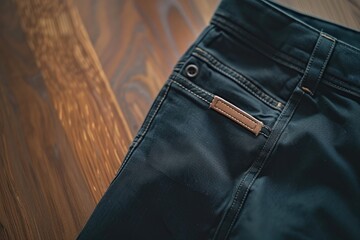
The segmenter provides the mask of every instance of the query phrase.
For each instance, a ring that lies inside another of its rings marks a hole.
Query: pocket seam
[[[241,74],[232,69],[231,67],[227,66],[206,51],[198,47],[192,52],[192,55],[207,63],[212,68],[226,76],[231,80],[235,82],[241,86],[245,89],[250,93],[272,108],[278,110],[282,110],[284,106],[284,103],[270,96],[253,83],[248,79]],[[244,81],[241,81],[237,78],[240,78]],[[257,90],[260,93],[256,93]],[[226,72],[229,71],[230,73]]]
[[[131,144],[128,151],[123,160],[114,177],[110,183],[109,186],[111,186],[125,169],[132,155],[145,137],[152,123],[157,115],[167,96],[169,92],[171,85],[171,81],[167,82],[166,82],[153,103],[154,104],[157,102],[157,104],[152,106],[149,111],[143,122],[142,126],[141,126]],[[159,99],[158,103],[156,100]],[[162,91],[163,95],[161,96]]]
[[[176,84],[180,87],[187,91],[191,94],[192,94],[202,100],[209,104],[210,104],[210,102],[204,98],[195,93],[181,84],[174,80],[171,80],[171,82]],[[199,89],[201,91],[207,94],[212,97],[214,96],[212,96],[208,93],[196,86],[193,86]]]
[[[171,77],[171,84],[174,83],[180,87],[182,89],[199,99],[208,104],[208,107],[210,110],[211,106],[211,102],[193,91],[187,87],[175,80],[176,78],[180,79],[188,84],[192,86],[198,90],[214,99],[215,95],[208,92],[204,90],[190,81],[178,75],[176,76]],[[260,134],[266,137],[268,137],[270,132],[271,132],[271,128],[266,125],[262,123],[262,127],[258,134]],[[242,126],[251,131],[253,131],[251,129],[246,126],[245,126],[237,121],[233,120]]]

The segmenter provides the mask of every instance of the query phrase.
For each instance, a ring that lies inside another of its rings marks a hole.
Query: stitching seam
[[[265,98],[254,92],[255,91],[249,88],[250,87],[254,88],[258,91],[262,91],[259,88],[254,85],[247,79],[243,76],[232,69],[221,63],[211,55],[211,54],[200,48],[196,48],[196,50],[201,52],[204,55],[210,59],[203,58],[205,56],[201,56],[196,53],[193,54],[195,54],[202,59],[206,61],[211,65],[212,65],[221,72],[229,77],[247,89],[252,93],[268,103],[268,104],[276,106],[275,104],[270,102],[270,101],[275,102],[277,103],[278,101],[273,99],[265,93],[261,92],[262,93],[260,94],[265,96]],[[220,68],[223,68],[231,73],[236,76],[233,76],[226,72],[225,73],[223,69]],[[236,77],[240,78],[245,82],[240,82]],[[245,85],[248,84],[249,86]]]
[[[226,17],[219,14],[217,14],[217,18],[211,20],[213,21],[215,25],[219,26],[221,29],[229,31],[230,33],[234,31],[236,32],[236,37],[241,39],[241,33],[239,36],[239,30],[235,29],[240,26],[238,25],[233,25]],[[278,57],[275,55],[271,55],[267,52],[269,51],[264,52],[260,51],[257,47],[256,49],[268,57],[272,59],[285,66],[295,70],[302,74],[304,72],[302,67],[299,65],[290,64],[294,61],[291,61]],[[340,40],[336,39],[340,46],[342,46],[354,52],[355,53],[360,52],[358,49],[345,43]],[[328,75],[336,80],[340,81],[347,82],[346,80],[338,76],[328,73]],[[307,64],[299,59],[291,59],[297,61],[302,64]],[[260,39],[255,38],[257,37],[252,35],[250,35],[258,40],[256,41],[259,41],[263,43],[264,42]],[[279,53],[287,55],[286,54],[282,52]],[[229,27],[227,26],[232,25],[234,26]],[[347,89],[343,88],[341,89],[345,90]],[[245,40],[243,41],[247,41],[249,40]],[[294,57],[288,56],[292,58]],[[271,46],[268,47],[272,48]],[[225,18],[227,19],[222,19]]]
[[[215,95],[211,94],[198,86],[193,83],[180,75],[177,75],[179,76],[175,76],[177,77],[172,79],[172,80],[178,83],[175,79],[178,78],[182,79],[182,80],[187,82],[189,84],[196,88],[200,91],[209,96],[212,97]]]
[[[265,125],[263,125],[263,127],[270,131],[271,131],[273,130],[269,127]]]
[[[261,131],[258,133],[266,137],[266,138],[270,137],[268,135]]]
[[[271,106],[277,109],[282,109],[276,106],[279,101],[275,100],[271,97],[264,93],[256,86],[243,76],[232,69],[226,66],[213,57],[213,56],[204,50],[199,48],[195,49],[201,52],[201,54],[205,55],[205,56],[202,56],[195,52],[193,54],[208,63],[217,70],[236,82],[242,86],[254,95]],[[255,88],[255,90],[260,92],[261,93],[257,93],[252,89],[250,88]],[[243,80],[243,82],[240,81],[236,78],[239,78]],[[224,70],[226,70],[230,72],[230,73],[225,72]],[[206,55],[207,58],[208,57],[209,59],[205,58]]]
[[[215,108],[232,119],[244,127],[250,130],[251,132],[253,129],[249,127],[244,123],[239,120],[226,112],[219,108],[215,106]]]
[[[241,75],[230,68],[226,66],[221,63],[211,55],[203,50],[203,49],[198,48],[194,49],[200,52],[205,56],[202,56],[198,53],[197,52],[193,52],[193,54],[209,64],[211,66],[220,72],[227,76],[232,80],[239,84],[251,93],[262,101],[269,105],[269,106],[278,110],[283,108],[277,106],[279,101],[275,100],[271,97],[261,91],[258,87],[254,85],[247,79]],[[260,92],[260,94],[255,92],[252,88],[256,89],[255,90]],[[231,73],[229,73],[225,72],[222,68],[223,68],[228,71]],[[244,81],[238,81],[237,77],[243,80]],[[284,105],[280,102],[282,107]],[[209,59],[205,58],[206,55],[206,57],[210,58]]]
[[[300,59],[295,58],[281,51],[266,43],[261,39],[254,35],[250,33],[245,29],[238,24],[235,25],[232,20],[229,20],[226,16],[216,13],[215,17],[212,20],[216,25],[232,34],[236,35],[237,39],[241,39],[248,44],[250,44],[252,38],[263,46],[259,48],[254,48],[263,54],[268,57],[287,67],[289,67],[303,74],[303,70],[300,64],[307,64]],[[298,62],[299,65],[290,64],[292,62]],[[245,40],[243,37],[244,34],[240,32],[245,32]],[[240,26],[241,30],[237,29]],[[275,53],[276,55],[272,54],[271,52]],[[247,35],[250,36],[251,37],[247,37]]]
[[[326,66],[329,60],[331,53],[332,53],[335,46],[336,40],[333,40],[331,47],[326,58],[324,62],[321,70],[316,83],[315,84],[314,89],[316,89],[319,82],[322,77],[323,74]]]
[[[271,152],[275,145],[273,144],[266,153],[264,158],[259,169],[253,177],[244,194],[242,200],[235,216],[232,222],[226,235],[227,237],[230,232],[239,214],[245,200],[251,187],[259,174],[262,170],[265,164],[268,157],[267,155]],[[274,143],[276,143],[280,137],[284,129],[287,125],[287,123],[285,123],[274,141]],[[302,94],[297,101],[294,106],[294,108],[295,108],[298,106],[303,96],[303,94]],[[291,117],[294,113],[294,111],[296,110],[294,109],[291,115],[287,118],[286,122],[289,122],[291,118]],[[261,154],[260,153],[255,163],[254,164],[258,162],[260,159]],[[267,144],[265,143],[261,151],[263,151],[263,150]],[[247,175],[245,178],[250,175],[248,173],[247,171]],[[290,106],[290,105],[291,104],[287,105]],[[251,168],[250,166],[249,170]]]
[[[308,73],[311,67],[318,49],[322,40],[322,39],[323,38],[319,37],[316,44],[312,54],[311,55],[308,65],[307,64],[306,70],[301,81],[300,87],[304,87],[304,82],[307,78],[308,77]],[[311,94],[312,94],[312,90],[309,89]]]
[[[192,94],[198,98],[208,103],[209,105],[210,103],[210,102],[202,97],[198,95],[189,89],[185,87],[181,84],[174,80],[172,80],[170,81],[176,84],[180,87]]]
[[[287,13],[287,12],[280,9],[276,6],[273,5],[273,4],[266,0],[260,0],[264,3],[262,4],[270,5],[273,11],[274,10],[277,15],[279,12],[284,15],[285,15],[291,19],[293,21],[295,20],[296,23],[300,23],[296,26],[299,26],[304,29],[306,30],[310,30],[315,33],[319,32],[320,31],[307,23],[300,20],[294,16],[290,13]],[[360,54],[360,49],[348,43],[343,41],[339,41],[341,45],[351,50],[355,52],[353,53]],[[326,35],[327,36],[331,38],[332,38],[332,36]],[[348,29],[344,29],[347,31],[348,31]],[[349,30],[353,31],[352,29]]]
[[[141,132],[138,139],[134,144],[132,148],[128,153],[120,167],[120,168],[115,176],[111,182],[110,185],[116,180],[126,166],[129,159],[132,155],[132,154],[136,149],[138,145],[139,145],[146,134],[153,120],[157,114],[163,102],[168,94],[171,84],[171,80],[167,87],[163,96],[157,106],[153,114],[147,124],[144,130],[144,131]]]
[[[226,103],[218,100],[215,104],[214,107],[217,109],[230,117],[241,124],[242,125],[250,130],[252,130],[256,128],[256,126],[258,123],[251,119],[247,116],[243,114],[236,109],[231,106],[230,106]],[[234,116],[229,113],[228,113],[216,106],[219,103],[225,105],[226,107],[231,109],[235,111],[241,115],[255,124],[255,127],[251,127],[244,122]]]
[[[348,89],[336,84],[333,82],[327,81],[323,81],[323,85],[324,84],[326,85],[340,90],[353,95],[359,97],[360,97],[360,94],[354,91]]]
[[[251,167],[252,166],[257,162],[261,155],[259,154],[255,162],[248,168],[244,174],[244,176],[238,186],[236,191],[235,196],[230,207],[226,213],[220,224],[222,224],[221,225],[217,232],[222,228],[222,226],[230,213],[230,212],[234,210],[234,206],[236,203],[239,197],[240,190],[241,190],[243,185],[249,174]],[[286,111],[290,104],[286,104],[285,108],[280,115],[278,119],[282,116],[285,111],[286,113]],[[260,151],[260,153],[263,151],[266,145],[266,143],[265,142]],[[229,228],[227,233],[226,236],[228,235],[231,228]],[[232,220],[233,223],[236,220]],[[215,233],[215,237],[217,234],[218,233]]]
[[[193,95],[209,104],[211,104],[209,101],[195,93],[194,92],[178,82],[175,80],[173,79],[170,81],[176,84],[183,89],[187,91]],[[215,106],[213,106],[217,109],[237,122],[248,129],[252,131],[255,128],[252,128],[244,123],[239,119],[227,113]],[[229,106],[225,103],[221,102],[219,102],[224,104],[228,107],[232,109],[248,119],[256,124],[258,123],[244,115],[236,109],[232,108],[232,106]],[[189,83],[191,84],[199,90],[208,95],[211,97],[213,97],[213,95],[203,90],[194,84],[190,82]],[[271,131],[271,128],[263,124],[262,126],[270,131]],[[263,136],[268,137],[268,135],[264,133],[260,130],[259,133],[260,134],[265,135]],[[179,77],[180,79],[180,76],[176,76]]]
[[[147,125],[142,136],[144,136],[146,132],[147,132],[149,128],[151,123],[153,120],[159,109],[162,104],[162,103],[167,95],[171,85],[171,83],[170,83],[167,88],[165,93],[157,107],[155,111]]]

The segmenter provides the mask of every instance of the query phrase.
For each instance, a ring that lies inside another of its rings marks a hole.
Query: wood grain
[[[1,12],[1,81],[0,87],[1,141],[0,209],[1,237],[12,239],[73,239],[79,231],[97,202],[106,189],[121,162],[131,138],[131,133],[118,106],[77,12],[71,2],[49,1],[42,0],[26,1],[18,1],[14,2],[2,1]]]
[[[152,102],[177,60],[207,24],[219,0],[109,0],[105,1],[87,0],[1,0],[0,5],[0,218],[0,239],[74,239],[85,223],[119,167],[130,143],[140,126]],[[290,7],[355,29],[360,29],[360,2],[355,0],[277,0]]]
[[[288,7],[302,13],[314,16],[314,17],[329,21],[345,27],[360,31],[360,0],[316,0],[318,1],[310,0],[275,0],[284,6]]]
[[[125,116],[129,122],[132,134],[136,133],[158,91],[170,73],[172,68],[180,56],[190,45],[209,21],[212,14],[220,0],[199,0],[195,1],[189,0],[125,0],[121,1],[115,0],[102,1],[90,0],[74,0],[105,72],[109,80],[121,109],[125,112]],[[360,0],[321,0],[317,1],[309,0],[277,0],[276,2],[304,13],[319,17],[349,27],[360,30]]]
[[[133,135],[137,132],[151,104],[160,88],[163,84],[177,60],[195,39],[208,22],[219,0],[184,0],[180,1],[176,0],[132,0],[116,1],[76,0],[75,2],[91,40],[117,99],[119,106],[124,112],[131,129]]]

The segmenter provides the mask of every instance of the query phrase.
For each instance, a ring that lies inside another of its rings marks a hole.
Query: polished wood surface
[[[103,1],[91,0],[76,0],[75,2],[95,50],[99,57],[106,75],[116,96],[119,106],[126,116],[133,136],[137,132],[152,102],[160,88],[170,73],[172,68],[176,61],[206,25],[218,3],[218,0],[149,0],[126,0],[122,1],[116,0]]]
[[[208,22],[219,0],[110,0],[104,1],[86,0],[1,0],[0,5],[0,205],[0,239],[74,239],[83,226],[120,166],[130,143],[140,126],[153,100],[179,57],[195,39]],[[324,18],[355,29],[360,29],[360,2],[353,0],[278,0],[289,7]]]

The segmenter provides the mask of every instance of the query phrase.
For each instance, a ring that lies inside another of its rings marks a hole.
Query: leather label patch
[[[234,121],[245,128],[253,133],[257,136],[261,130],[263,126],[263,123],[244,111],[227,101],[217,96],[215,96],[210,105],[210,109],[211,108],[218,112]]]

